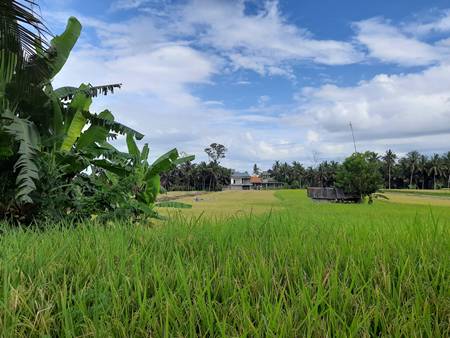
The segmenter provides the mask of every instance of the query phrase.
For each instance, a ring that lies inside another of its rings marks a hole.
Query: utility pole
[[[349,125],[351,130],[353,140],[355,153],[357,153],[357,151],[355,139],[354,135],[353,128],[351,121],[350,121]]]

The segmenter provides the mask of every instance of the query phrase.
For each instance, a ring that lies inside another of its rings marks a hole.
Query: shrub
[[[364,153],[354,153],[344,161],[338,170],[336,178],[336,186],[343,189],[347,193],[360,195],[363,198],[367,196],[369,197],[369,201],[371,201],[371,195],[376,192],[382,187],[383,181],[379,168],[379,163],[373,152],[366,152]]]

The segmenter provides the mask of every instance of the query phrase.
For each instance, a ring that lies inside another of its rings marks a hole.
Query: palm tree
[[[386,165],[388,169],[388,189],[391,189],[391,176],[392,168],[395,164],[397,157],[397,155],[390,149],[389,149],[382,158]]]
[[[444,170],[443,162],[438,154],[434,154],[431,158],[429,162],[430,165],[429,174],[433,173],[433,189],[436,189],[436,177],[442,175],[442,174]]]
[[[450,151],[448,152],[442,156],[442,160],[444,169],[447,176],[447,188],[450,189]]]
[[[413,182],[413,178],[418,166],[420,157],[420,153],[417,151],[412,151],[408,153],[406,157],[407,162],[410,169],[410,174],[409,187],[412,188]]]
[[[420,174],[419,178],[417,182],[418,184],[421,180],[421,188],[425,190],[426,177],[429,173],[429,163],[428,159],[426,155],[420,155],[417,162],[416,167],[416,172]]]
[[[38,41],[48,47],[49,45],[46,38],[51,34],[44,24],[41,17],[37,13],[36,9],[39,9],[35,0],[2,0],[0,3],[0,29],[1,35],[0,44],[0,48],[19,57],[18,62],[23,65],[36,55],[36,42]],[[14,67],[18,64],[11,63],[8,65]]]
[[[300,189],[303,185],[303,180],[302,180],[305,175],[305,169],[301,163],[300,162],[294,161],[292,164],[292,169],[294,178],[293,179],[298,181]]]

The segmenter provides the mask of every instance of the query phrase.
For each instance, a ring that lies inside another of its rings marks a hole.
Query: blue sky
[[[121,82],[125,86],[116,95],[96,99],[95,110],[110,108],[118,119],[142,131],[155,156],[173,147],[196,155],[199,160],[206,159],[202,149],[214,141],[227,145],[229,151],[224,164],[237,169],[250,169],[254,162],[266,169],[276,160],[287,161],[295,160],[310,164],[323,160],[341,160],[352,152],[353,146],[348,123],[353,122],[358,149],[382,152],[390,148],[402,154],[414,148],[427,153],[448,151],[450,136],[450,4],[446,1],[399,0],[395,1],[318,0],[298,1],[234,1],[204,0],[166,1],[144,0],[87,1],[45,0],[40,3],[43,14],[55,35],[61,31],[70,15],[76,16],[83,24],[82,37],[63,71],[55,80],[57,85],[77,85],[82,82],[100,84]]]

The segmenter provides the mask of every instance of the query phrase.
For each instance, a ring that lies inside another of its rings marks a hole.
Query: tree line
[[[402,189],[406,188],[431,189],[450,188],[450,151],[443,154],[424,155],[417,151],[412,151],[401,157],[389,148],[383,155],[370,151],[366,153],[374,168],[382,178],[381,187],[388,189]],[[209,162],[204,161],[197,164],[191,162],[183,163],[172,170],[163,174],[161,178],[162,185],[168,190],[201,190],[218,191],[230,183],[231,170],[220,165],[220,159],[224,158],[227,150],[223,145],[214,143],[204,150],[208,154]],[[337,175],[342,164],[336,161],[323,161],[316,165],[306,166],[296,160],[291,163],[275,161],[268,172],[275,181],[284,183],[287,188],[304,188],[309,186],[326,187],[335,186]],[[253,175],[258,175],[263,171],[254,163],[253,170]]]
[[[227,151],[226,147],[217,143],[212,143],[209,147],[205,148],[205,152],[208,156],[209,162],[203,161],[199,163],[194,163],[190,161],[180,164],[171,170],[161,174],[161,184],[166,190],[173,191],[220,191],[225,186],[230,185],[230,178],[232,170],[224,167],[220,165],[220,160],[224,158]]]
[[[379,171],[383,179],[383,187],[387,189],[401,189],[408,188],[429,189],[450,188],[450,151],[446,153],[429,155],[422,154],[417,151],[412,151],[401,157],[390,149],[383,154],[379,154],[374,152],[368,152],[376,165],[374,168]],[[292,188],[301,188],[310,186],[327,187],[335,186],[336,180],[336,176],[340,168],[341,164],[335,161],[324,161],[315,166],[304,167],[300,162],[295,161],[290,164],[285,162],[276,161],[269,171],[274,178]]]

